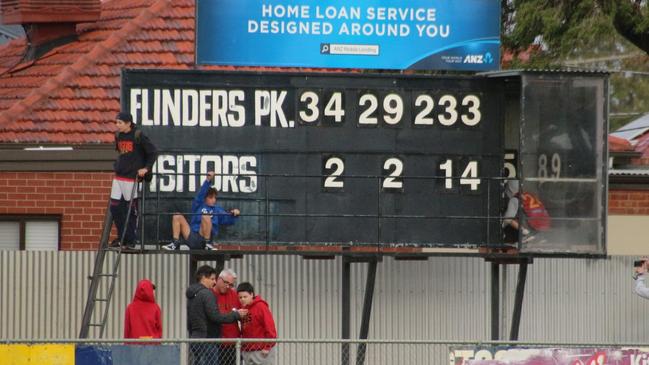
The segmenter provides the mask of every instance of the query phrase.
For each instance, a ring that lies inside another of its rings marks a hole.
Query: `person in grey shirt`
[[[643,258],[641,266],[635,267],[635,272],[634,276],[635,282],[634,292],[638,295],[646,299],[649,299],[649,288],[646,283],[646,274],[649,267],[649,259]]]
[[[205,265],[198,268],[195,277],[197,282],[193,284],[186,290],[187,304],[187,325],[190,338],[220,338],[220,328],[222,323],[231,323],[246,317],[248,311],[245,309],[240,309],[227,314],[221,314],[218,309],[216,298],[211,289],[216,285],[216,271],[212,267]],[[193,360],[192,364],[196,365],[217,364],[219,346],[215,343],[192,343],[190,347],[193,355]]]
[[[530,230],[522,225],[518,219],[519,211],[521,204],[519,196],[519,180],[507,180],[505,184],[505,194],[508,201],[506,210],[503,215],[502,228],[503,226],[504,240],[505,243],[515,243],[519,241],[519,232],[522,236],[521,239],[524,244],[529,240]]]

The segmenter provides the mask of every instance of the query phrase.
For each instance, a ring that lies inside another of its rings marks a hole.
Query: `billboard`
[[[414,0],[406,2],[395,0],[372,1],[368,0],[281,0],[274,2],[264,2],[249,0],[196,0],[196,64],[301,67],[389,69],[458,70],[486,71],[499,69],[500,56],[500,0]]]
[[[535,347],[514,347],[506,346],[484,347],[479,346],[474,348],[456,348],[450,350],[449,365],[576,365],[607,364],[624,365],[645,364],[649,356],[649,348],[641,348],[612,347],[596,348],[591,347],[577,348]]]

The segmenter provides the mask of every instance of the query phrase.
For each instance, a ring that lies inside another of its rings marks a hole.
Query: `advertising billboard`
[[[456,70],[475,71],[498,70],[500,57],[500,0],[414,0],[406,2],[395,0],[281,0],[273,2],[245,0],[196,0],[196,63],[222,65],[382,69]]]
[[[471,348],[452,348],[449,357],[449,365],[591,365],[600,364],[623,365],[645,364],[649,356],[649,348],[614,347],[596,348],[597,347],[579,348],[537,347],[511,347],[507,346],[487,347],[478,346]]]

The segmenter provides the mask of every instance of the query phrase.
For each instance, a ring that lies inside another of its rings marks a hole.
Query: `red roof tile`
[[[641,158],[645,159],[649,158],[649,133],[645,133],[645,134],[641,136],[636,139],[635,147],[635,151],[637,152],[641,152],[642,154]]]
[[[0,143],[112,143],[114,126],[113,119],[120,106],[121,68],[163,68],[185,69],[194,68],[194,0],[112,0],[102,3],[101,19],[94,23],[85,23],[77,26],[78,40],[54,49],[32,62],[23,61],[26,44],[24,39],[12,41],[0,47]]]

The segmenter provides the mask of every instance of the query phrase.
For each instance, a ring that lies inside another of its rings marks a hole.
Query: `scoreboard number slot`
[[[317,93],[313,91],[305,91],[300,94],[299,100],[301,104],[305,109],[300,108],[298,112],[299,120],[304,124],[308,124],[318,121],[320,112],[318,107],[319,101],[319,97]]]
[[[339,190],[344,188],[344,181],[342,177],[344,170],[344,161],[341,157],[337,156],[331,156],[325,158],[323,169],[324,175],[326,176],[323,181],[323,189],[327,191],[334,190]]]
[[[378,107],[378,99],[376,95],[372,94],[363,94],[359,99],[358,105],[362,107],[368,106],[360,115],[358,121],[358,125],[378,125],[378,118],[375,116],[373,116]]]
[[[438,169],[443,172],[444,180],[444,184],[443,185],[445,190],[455,190],[454,180],[457,180],[458,171],[462,170],[459,180],[459,186],[468,186],[468,189],[473,192],[477,192],[481,183],[481,179],[479,177],[479,166],[478,161],[472,160],[463,165],[462,163],[458,162],[454,163],[453,159],[447,159],[438,165]]]
[[[383,119],[386,124],[391,125],[397,125],[401,120],[403,116],[404,111],[403,106],[403,101],[402,97],[398,94],[394,93],[390,93],[384,98],[383,103],[383,108],[386,114],[383,115]]]
[[[400,127],[403,120],[410,120],[410,108],[415,116],[413,122],[415,126],[426,127],[437,125],[444,127],[456,126],[460,123],[469,127],[477,127],[482,120],[481,101],[479,95],[471,94],[460,96],[449,94],[435,95],[413,92],[412,96],[414,103],[410,104],[410,93],[406,96],[394,91],[378,91],[360,90],[357,99],[357,112],[358,118],[355,124],[360,127],[378,127],[380,123],[388,127]],[[345,101],[349,91],[330,89],[303,89],[298,91],[296,117],[300,124],[307,126],[319,125],[321,121],[329,125],[342,125],[348,116],[345,107]]]
[[[345,114],[343,99],[343,93],[339,91],[334,91],[331,95],[324,109],[324,117],[332,117],[335,123],[339,123],[343,122]]]
[[[549,160],[547,154],[544,153],[539,155],[538,160],[538,167],[537,176],[541,178],[559,179],[561,175],[561,164],[562,164],[560,155],[557,153],[553,153]]]
[[[438,172],[437,176],[443,177],[443,189],[455,191],[457,187],[466,187],[470,192],[478,192],[481,182],[479,175],[479,162],[475,160],[456,162],[453,159],[447,158],[437,165]],[[404,164],[401,158],[393,157],[386,158],[382,165],[382,181],[381,186],[382,190],[390,192],[404,192],[404,187],[403,180]],[[323,158],[323,191],[342,190],[344,187],[344,180],[343,175],[345,171],[345,163],[343,158],[339,156],[327,156]],[[460,186],[456,186],[454,181],[458,181]],[[461,174],[457,175],[460,170]]]
[[[385,176],[382,183],[382,189],[389,191],[402,191],[403,187],[403,182],[401,178],[404,168],[403,162],[398,158],[392,157],[387,159],[386,159],[383,165],[383,175]]]
[[[419,126],[433,126],[436,120],[443,126],[447,127],[454,126],[460,120],[465,126],[474,127],[478,125],[482,119],[481,106],[481,102],[479,97],[472,94],[464,96],[461,101],[462,109],[466,109],[466,113],[460,113],[458,110],[458,102],[455,96],[448,94],[442,95],[438,100],[437,104],[441,109],[437,115],[434,114],[436,103],[434,97],[427,94],[420,94],[415,97],[414,105],[415,109],[422,108],[417,113],[414,120],[414,125]]]
[[[345,113],[344,106],[344,95],[342,91],[338,90],[329,91],[317,90],[303,90],[299,92],[297,112],[297,118],[301,125],[317,125],[321,119],[330,124],[339,124],[344,122]],[[324,108],[320,107],[324,103]]]
[[[393,92],[389,92],[382,98],[373,93],[363,93],[358,100],[358,105],[361,111],[358,120],[358,126],[378,126],[380,117],[382,122],[388,126],[399,126],[404,116],[404,99],[400,94]],[[378,109],[380,105],[382,108]]]

